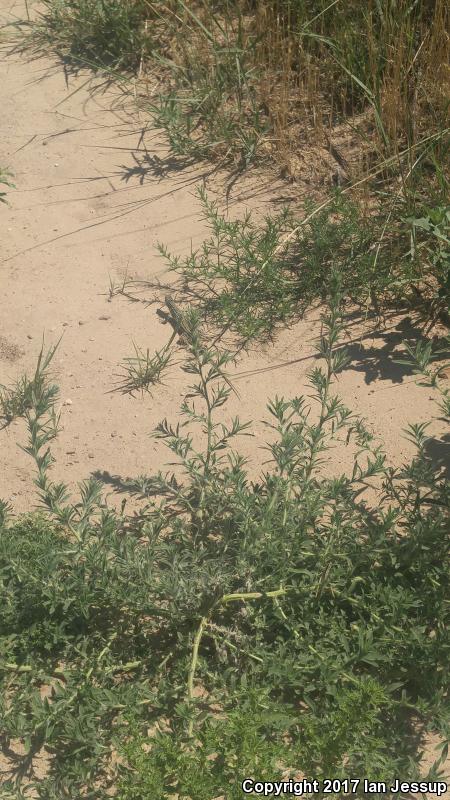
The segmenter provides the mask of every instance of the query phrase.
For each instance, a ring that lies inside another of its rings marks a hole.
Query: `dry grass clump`
[[[187,3],[182,0],[103,0],[45,0],[45,11],[34,35],[55,42],[62,53],[103,66],[120,66],[144,72],[157,66],[165,73],[164,89],[151,103],[158,124],[166,131],[174,154],[216,158],[244,166],[258,158],[270,157],[290,168],[293,156],[308,144],[320,142],[329,152],[334,126],[348,122],[349,137],[355,127],[363,142],[368,136],[379,159],[416,146],[425,135],[445,129],[448,109],[449,14],[446,2],[438,0],[412,4],[404,0],[348,0],[224,0]],[[359,123],[369,113],[372,129]]]
[[[355,2],[296,0],[257,0],[245,3],[228,1],[214,4],[199,2],[194,11],[184,5],[175,40],[172,91],[179,98],[185,117],[195,117],[195,97],[203,110],[209,105],[197,95],[203,83],[210,89],[209,102],[217,87],[215,110],[239,122],[234,143],[252,128],[258,152],[286,162],[305,144],[320,141],[330,149],[328,138],[337,124],[348,123],[350,132],[356,126],[363,140],[368,134],[380,158],[399,153],[407,147],[414,147],[426,135],[445,128],[448,109],[448,68],[449,58],[448,9],[443,0],[412,5],[405,0],[361,3]],[[361,114],[370,111],[372,131],[359,127]],[[209,128],[207,111],[199,119],[199,127]],[[185,101],[189,89],[191,105]],[[210,150],[221,144],[210,142]],[[222,81],[225,72],[229,81]]]

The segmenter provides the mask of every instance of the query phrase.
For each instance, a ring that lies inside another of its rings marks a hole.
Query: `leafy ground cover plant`
[[[32,406],[25,413],[29,431],[27,450],[38,465],[37,485],[45,514],[2,522],[0,537],[2,679],[1,743],[13,771],[5,790],[18,797],[33,785],[38,798],[103,798],[109,789],[123,800],[153,800],[174,794],[192,800],[241,797],[240,781],[247,775],[270,779],[297,771],[317,777],[368,774],[379,780],[418,775],[422,735],[428,728],[448,736],[448,639],[445,614],[448,597],[448,484],[427,456],[425,431],[418,425],[409,430],[417,445],[416,458],[399,470],[391,470],[363,422],[333,392],[333,377],[345,366],[346,355],[339,343],[342,298],[338,280],[334,279],[315,364],[310,373],[311,398],[275,398],[269,406],[266,472],[252,483],[232,441],[252,431],[239,419],[222,422],[230,389],[220,378],[228,356],[206,345],[193,312],[184,368],[191,382],[177,424],[164,420],[156,430],[180,468],[138,479],[144,506],[132,517],[108,508],[95,481],[82,483],[77,501],[70,500],[66,487],[51,481],[51,441],[58,429],[53,407],[57,391],[51,381],[38,382]],[[329,447],[352,446],[355,458],[350,474],[326,474],[323,463]],[[37,754],[46,753],[46,770],[38,779],[33,772]],[[420,350],[416,362],[427,371],[430,358]],[[438,752],[433,774],[441,771]]]

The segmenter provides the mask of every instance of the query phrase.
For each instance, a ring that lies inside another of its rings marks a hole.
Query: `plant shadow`
[[[444,434],[441,438],[431,437],[428,439],[425,445],[425,452],[431,460],[436,468],[442,470],[443,477],[448,480],[450,477],[450,434]]]
[[[152,154],[145,148],[144,152],[137,151],[130,153],[134,163],[129,166],[123,165],[119,165],[122,172],[121,179],[127,183],[136,178],[140,185],[143,185],[147,178],[151,177],[161,180],[195,165],[195,160],[191,158],[180,159],[173,157],[166,157],[162,158],[156,154]]]
[[[111,474],[108,470],[97,470],[91,473],[93,478],[106,486],[110,486],[115,493],[133,496],[145,497],[141,487],[138,485],[138,481],[115,474]]]
[[[392,328],[388,330],[378,329],[371,332],[357,340],[344,345],[350,361],[345,369],[360,372],[364,375],[365,384],[370,384],[377,380],[383,380],[398,384],[402,383],[406,377],[411,377],[414,373],[413,368],[407,364],[402,364],[398,361],[405,358],[405,343],[414,348],[418,341],[423,340],[423,329],[407,315]],[[445,339],[441,342],[436,338],[435,345],[445,344]],[[363,343],[368,339],[372,340],[370,345]]]

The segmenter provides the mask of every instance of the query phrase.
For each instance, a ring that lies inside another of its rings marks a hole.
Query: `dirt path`
[[[132,340],[151,350],[161,347],[169,335],[156,316],[155,307],[129,303],[120,298],[108,303],[108,280],[125,274],[145,278],[164,278],[164,266],[154,250],[157,241],[164,241],[173,252],[184,253],[200,242],[204,232],[193,191],[202,174],[201,168],[163,177],[151,173],[142,162],[141,128],[148,120],[137,120],[131,98],[116,88],[93,93],[86,73],[67,80],[61,67],[48,58],[28,61],[18,55],[7,55],[5,46],[1,61],[0,104],[0,163],[14,171],[17,190],[10,192],[10,208],[0,208],[1,262],[0,383],[6,383],[34,365],[44,333],[48,345],[63,337],[55,360],[62,397],[62,431],[54,451],[57,459],[54,476],[73,483],[92,473],[102,476],[113,490],[115,478],[148,473],[164,463],[165,451],[146,436],[163,416],[175,419],[186,378],[177,370],[153,396],[136,401],[111,391],[120,360],[132,352]],[[389,457],[398,465],[410,451],[400,432],[408,422],[428,420],[434,409],[428,391],[416,387],[412,379],[391,361],[409,323],[397,318],[388,322],[389,330],[351,346],[352,364],[340,378],[340,390],[347,403],[367,415],[370,424],[385,440]],[[276,394],[297,395],[304,391],[306,373],[311,365],[312,341],[318,329],[318,312],[278,336],[275,344],[248,354],[235,369],[241,397],[230,402],[228,413],[239,413],[241,419],[261,420],[267,398]],[[11,499],[17,511],[32,507],[30,459],[16,447],[26,437],[22,424],[14,424],[0,433],[0,496]],[[0,0],[2,22],[24,13],[21,4]],[[260,460],[261,435],[242,443],[243,452]],[[269,205],[277,187],[269,186],[250,202],[254,206]],[[144,140],[151,155],[164,155],[151,130]],[[359,328],[348,326],[349,339],[357,339]],[[260,435],[264,428],[257,422],[255,432]],[[231,208],[237,214],[243,201]]]

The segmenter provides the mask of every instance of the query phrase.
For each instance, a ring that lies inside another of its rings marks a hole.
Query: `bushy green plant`
[[[192,315],[192,335],[186,343],[185,369],[191,380],[178,425],[163,421],[155,432],[177,458],[179,469],[140,478],[143,507],[132,517],[108,508],[95,481],[81,484],[79,500],[70,500],[66,487],[52,483],[50,442],[57,428],[53,411],[55,390],[42,384],[33,409],[26,412],[30,436],[28,448],[38,467],[37,483],[46,514],[4,523],[0,530],[0,568],[2,661],[1,740],[19,786],[31,782],[40,800],[86,796],[101,799],[113,785],[122,800],[163,798],[173,793],[195,800],[217,797],[238,798],[245,770],[269,780],[290,769],[318,777],[369,774],[379,780],[418,774],[421,732],[431,727],[447,735],[448,646],[445,611],[448,594],[448,485],[427,456],[425,431],[418,425],[410,429],[418,449],[414,461],[393,471],[361,420],[333,393],[332,380],[347,361],[340,344],[342,293],[334,277],[317,352],[322,361],[310,370],[312,400],[275,398],[269,406],[271,420],[266,471],[253,483],[232,444],[234,437],[251,430],[237,419],[226,424],[217,420],[217,410],[225,408],[230,390],[221,377],[227,356],[206,345]],[[324,474],[323,462],[330,447],[353,446],[353,466],[349,473]],[[32,774],[36,754],[47,753],[47,773],[38,779]]]
[[[57,390],[56,386],[52,385],[49,369],[56,348],[51,348],[45,355],[43,349],[39,356],[34,376],[30,379],[27,375],[22,375],[12,386],[0,385],[0,420],[4,427],[11,423],[15,418],[25,417],[27,413],[36,408],[41,397],[48,391],[48,401],[52,401],[56,394]]]
[[[169,266],[180,278],[180,286],[190,291],[202,316],[215,330],[218,338],[229,329],[244,341],[273,334],[279,324],[294,320],[316,302],[328,299],[331,272],[337,268],[342,276],[342,289],[345,300],[376,311],[390,304],[416,304],[420,289],[427,298],[439,298],[447,279],[447,240],[442,228],[431,233],[432,239],[416,236],[417,246],[411,251],[411,225],[425,226],[425,221],[405,219],[393,221],[382,205],[369,213],[359,204],[339,192],[320,207],[307,202],[304,217],[300,222],[287,210],[259,221],[248,211],[243,218],[233,220],[220,211],[217,203],[211,201],[201,188],[198,192],[204,221],[211,232],[200,247],[185,257],[173,256],[165,245],[159,245],[159,250]],[[157,364],[146,363],[141,354],[132,364],[139,363],[142,374],[157,369]],[[116,293],[132,293],[137,287],[130,281]],[[139,281],[139,291],[145,287],[145,282]],[[432,255],[424,258],[423,250]]]
[[[108,67],[137,68],[144,58],[148,58],[152,52],[154,32],[153,28],[155,16],[150,5],[143,0],[44,0],[40,18],[34,28],[34,41],[54,43],[61,54],[92,66]]]
[[[208,800],[222,792],[230,800],[242,798],[241,777],[256,774],[262,779],[270,780],[279,771],[279,760],[288,754],[282,738],[293,722],[288,709],[277,707],[270,698],[269,693],[247,685],[234,692],[232,705],[217,718],[209,716],[201,727],[195,747],[188,747],[175,732],[160,732],[146,741],[139,736],[126,747],[126,755],[132,771],[122,784],[117,796],[123,800],[163,800],[172,794],[202,800]],[[289,760],[293,762],[295,753],[289,753]],[[143,751],[142,744],[149,745]]]
[[[315,710],[305,709],[299,717],[291,705],[278,699],[275,703],[268,690],[245,682],[234,690],[231,704],[222,709],[218,717],[211,716],[202,723],[194,746],[189,747],[173,732],[159,732],[148,739],[137,736],[125,749],[130,769],[118,792],[119,800],[162,800],[172,794],[197,800],[205,800],[222,795],[228,800],[241,800],[244,796],[242,789],[243,776],[270,782],[297,775],[300,770],[311,770],[308,775],[348,775],[350,770],[364,770],[365,775],[384,776],[385,770],[393,767],[393,759],[386,751],[386,743],[382,734],[382,726],[392,699],[374,679],[355,679],[354,685],[341,690],[334,698],[333,706],[319,715]],[[347,752],[359,754],[355,761],[351,758],[346,767],[342,767]],[[405,769],[400,759],[395,766]],[[399,744],[392,739],[391,744]]]
[[[450,206],[421,207],[421,216],[408,217],[405,222],[411,226],[411,235],[412,247],[414,255],[418,252],[421,256],[420,260],[422,273],[421,278],[431,291],[431,295],[440,301],[442,307],[449,311],[450,305]]]
[[[187,258],[173,257],[164,245],[160,245],[159,250],[170,266],[192,290],[199,299],[199,304],[203,314],[218,326],[230,325],[232,329],[247,338],[270,332],[276,323],[285,321],[291,316],[296,302],[300,303],[300,293],[296,283],[297,271],[295,262],[290,256],[289,242],[283,241],[293,228],[293,217],[286,211],[274,217],[267,217],[261,227],[248,212],[242,220],[230,220],[218,211],[218,206],[210,201],[203,190],[199,190],[203,216],[211,232],[199,250],[193,250]]]

